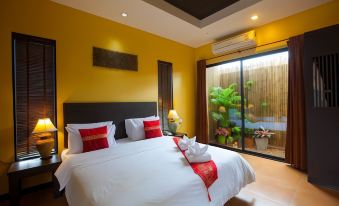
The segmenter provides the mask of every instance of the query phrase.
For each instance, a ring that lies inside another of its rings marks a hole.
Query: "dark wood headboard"
[[[107,103],[64,103],[63,105],[64,125],[65,128],[67,124],[76,123],[92,123],[106,121],[112,121],[116,126],[115,139],[120,139],[128,137],[125,130],[125,119],[132,118],[136,118],[145,117],[153,115],[157,115],[157,102],[109,102]],[[64,130],[64,143],[65,147],[68,147],[68,135],[66,130]]]

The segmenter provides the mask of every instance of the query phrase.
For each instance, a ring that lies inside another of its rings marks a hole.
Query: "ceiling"
[[[180,0],[90,0],[52,0],[52,1],[120,23],[157,35],[161,36],[192,47],[198,47],[234,33],[257,27],[326,3],[332,0],[241,0],[237,1],[231,0],[224,0],[225,4],[221,4],[219,0],[181,0],[189,2],[210,2],[215,1],[214,6],[206,6],[206,12],[194,13],[193,10],[201,9],[204,4],[196,3],[192,8],[188,8],[189,4],[185,3],[180,3]],[[253,15],[258,15],[259,17],[255,22],[249,18]],[[128,17],[121,17],[123,12],[127,13]],[[198,8],[192,9],[194,7]]]
[[[193,25],[199,28],[202,28],[233,14],[255,4],[262,0],[199,0],[142,0],[160,9]]]

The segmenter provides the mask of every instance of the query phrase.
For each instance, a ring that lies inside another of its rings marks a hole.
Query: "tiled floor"
[[[307,182],[307,178],[305,174],[290,167],[283,163],[244,154],[242,155],[252,166],[256,173],[256,182],[249,185],[245,188],[235,197],[230,200],[225,206],[280,206],[284,205],[299,206],[339,206],[339,193],[321,188],[313,185]],[[29,194],[25,195],[22,199],[22,206],[67,206],[67,203],[64,197],[57,199],[53,199],[52,194],[52,187]],[[9,202],[0,202],[0,206],[8,206]]]

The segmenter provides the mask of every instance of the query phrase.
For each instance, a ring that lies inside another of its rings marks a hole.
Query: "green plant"
[[[248,99],[249,92],[251,89],[254,83],[252,80],[248,80],[245,84],[244,86],[245,98],[244,102],[247,109],[248,107],[249,109],[249,100],[248,102],[249,97]]]
[[[245,89],[251,90],[250,89],[252,88],[254,82],[252,80],[248,80],[245,84]]]
[[[239,140],[241,137],[241,128],[237,126],[236,126],[231,129],[233,138],[235,140]]]
[[[210,88],[209,91],[210,100],[211,104],[218,106],[218,111],[214,112],[211,113],[213,120],[218,121],[219,121],[222,127],[229,127],[229,119],[228,121],[229,116],[228,112],[230,108],[236,108],[236,106],[240,104],[241,100],[241,96],[239,94],[236,90],[237,84],[232,84],[227,87],[228,88],[214,87]]]
[[[261,105],[259,106],[261,106],[261,110],[259,111],[261,111],[261,115],[262,117],[268,115],[268,112],[269,106],[268,102],[264,101],[261,101]]]
[[[228,144],[231,144],[234,140],[232,136],[228,136],[226,141],[227,141]]]
[[[268,103],[266,101],[262,101],[261,104],[262,109],[263,108],[267,108],[268,107]]]
[[[245,132],[244,130],[245,136],[249,137],[247,136],[250,136],[254,135],[254,129],[250,128],[245,128]]]
[[[222,89],[224,88],[218,87],[212,87],[210,90],[209,94],[211,98],[211,103],[228,108],[233,107],[238,103],[240,102],[241,98],[241,97],[238,92],[235,91],[237,84],[234,83],[234,84],[229,85],[229,87]]]
[[[232,128],[236,126],[236,123],[233,121],[229,121],[229,128]]]

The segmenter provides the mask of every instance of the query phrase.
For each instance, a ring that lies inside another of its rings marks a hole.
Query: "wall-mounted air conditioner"
[[[217,55],[218,54],[227,53],[237,51],[255,46],[256,46],[256,39],[255,30],[253,30],[248,32],[232,37],[216,43],[212,44],[212,50],[213,54]]]

